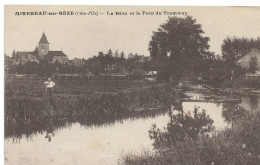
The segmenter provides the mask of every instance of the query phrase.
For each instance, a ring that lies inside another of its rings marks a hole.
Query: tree
[[[243,55],[249,51],[254,48],[256,49],[260,49],[260,37],[259,37],[256,39],[250,38],[252,39],[244,38],[240,38],[233,36],[235,37],[228,37],[225,39],[224,39],[221,47],[223,60],[229,63],[232,62],[233,62]]]
[[[119,72],[119,69],[118,69],[120,65],[120,59],[118,51],[118,49],[117,49],[114,54],[115,66],[115,71],[118,72]]]
[[[113,58],[113,53],[111,49],[109,49],[106,55],[106,56],[111,58],[112,56]]]
[[[102,52],[98,52],[98,57],[102,57],[100,58],[104,57],[104,53]]]
[[[117,49],[114,54],[114,56],[116,59],[120,57],[119,56],[118,49]]]
[[[209,38],[202,35],[204,32],[202,29],[201,25],[196,23],[196,20],[189,16],[185,18],[170,17],[166,23],[161,24],[159,29],[155,32],[153,32],[152,40],[150,41],[149,46],[150,55],[153,62],[157,64],[158,67],[162,67],[161,69],[167,74],[178,78],[184,74],[189,72],[198,66],[198,61],[205,60],[209,60],[214,58],[214,54],[209,51],[210,46],[208,45]]]
[[[259,69],[257,57],[251,57],[249,63],[249,73],[255,74],[258,70]]]
[[[214,128],[213,123],[214,123],[213,119],[212,119],[207,115],[205,110],[201,110],[197,107],[195,107],[193,113],[189,112],[186,114],[183,113],[183,110],[174,110],[177,112],[173,114],[171,110],[169,114],[170,120],[170,121],[167,125],[167,127],[163,129],[165,130],[158,129],[156,125],[154,124],[149,131],[149,137],[153,140],[154,140],[153,146],[157,149],[163,148],[167,148],[173,146],[178,143],[188,138],[195,140],[200,136],[207,136]]]
[[[123,51],[120,53],[120,57],[121,59],[125,59],[125,53]]]
[[[12,53],[12,59],[15,60],[16,55],[15,48]]]
[[[129,52],[128,59],[130,59],[134,58],[134,56],[132,52],[130,54]]]
[[[105,69],[107,73],[108,74],[109,74],[112,68],[112,64],[113,65],[115,61],[113,55],[113,53],[111,49],[110,48],[106,54],[105,58],[105,62],[106,68]]]

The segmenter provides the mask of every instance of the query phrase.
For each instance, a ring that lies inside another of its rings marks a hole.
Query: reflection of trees
[[[174,144],[187,138],[195,139],[199,137],[199,136],[203,136],[208,135],[208,133],[214,129],[213,123],[214,121],[206,114],[205,110],[202,110],[202,112],[199,112],[199,108],[195,107],[193,113],[184,114],[182,110],[181,110],[174,114],[170,112],[170,117],[171,119],[164,131],[158,130],[155,124],[154,124],[149,132],[150,138],[154,140],[154,144],[153,144],[155,148],[164,148],[170,145]]]
[[[5,126],[5,137],[8,138],[12,138],[14,142],[15,141],[20,141],[18,140],[25,136],[27,138],[31,138],[33,134],[34,135],[38,133],[43,134],[46,130],[46,134],[52,132],[52,133],[56,130],[71,126],[71,123],[65,120],[42,120],[44,121],[39,121],[35,122],[32,124],[26,124],[21,122],[17,123],[14,125]]]
[[[245,109],[240,106],[239,106],[237,102],[225,102],[221,105],[223,106],[222,115],[225,121],[229,123],[230,123],[245,116],[247,112]]]
[[[143,110],[139,112],[134,111],[132,112],[129,111],[117,116],[111,115],[91,117],[84,117],[84,116],[73,118],[55,119],[57,118],[52,117],[52,111],[50,110],[46,111],[46,115],[48,116],[48,120],[33,121],[32,123],[28,124],[22,120],[18,120],[20,121],[12,124],[5,124],[5,138],[11,138],[15,141],[19,141],[22,137],[30,138],[34,135],[38,134],[38,133],[42,134],[46,133],[46,137],[51,142],[51,138],[55,135],[53,133],[57,130],[69,127],[74,123],[78,123],[82,126],[87,127],[101,127],[106,125],[112,125],[119,122],[122,122],[127,119],[132,120],[142,119],[154,117],[158,116],[167,112],[167,108],[163,107],[159,108],[158,108]],[[57,113],[56,110],[55,113]]]

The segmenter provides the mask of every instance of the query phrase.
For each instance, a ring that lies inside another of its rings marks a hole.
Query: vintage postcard
[[[260,14],[260,7],[194,7],[160,6],[104,6],[6,5],[4,13],[4,97],[4,161],[5,165],[172,165],[255,165],[260,163]]]

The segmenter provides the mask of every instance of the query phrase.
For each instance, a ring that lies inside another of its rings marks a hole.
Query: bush
[[[133,80],[143,80],[144,79],[144,75],[142,71],[138,70],[137,70],[133,72],[132,76],[131,76]]]
[[[167,70],[162,70],[158,72],[157,79],[158,81],[169,82],[170,76],[170,72]]]
[[[258,165],[260,160],[260,113],[249,116],[236,122],[232,128],[226,128],[225,130],[217,132],[213,132],[211,137],[202,136],[195,140],[191,138],[187,138],[180,142],[173,145],[169,145],[166,149],[157,150],[154,154],[146,152],[140,155],[127,155],[122,158],[123,164],[131,165],[138,164],[147,164],[151,165],[166,164],[173,164],[186,165],[190,164],[195,165],[236,165],[240,164],[251,165]]]

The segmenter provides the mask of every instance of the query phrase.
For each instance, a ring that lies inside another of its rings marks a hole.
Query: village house
[[[19,64],[23,65],[29,62],[34,62],[39,63],[39,61],[37,57],[38,53],[38,49],[37,51],[38,48],[36,48],[33,52],[25,51],[20,51],[16,52],[15,58],[13,64],[15,65],[19,65]]]
[[[18,65],[19,64],[23,65],[29,62],[35,62],[39,63],[39,61],[46,61],[50,63],[53,63],[58,62],[63,64],[68,63],[68,56],[62,51],[50,51],[49,48],[49,43],[45,34],[46,33],[43,33],[39,42],[34,51],[30,52],[31,51],[17,51],[16,55],[15,56],[14,64]]]
[[[135,54],[137,55],[129,54],[128,58],[131,59],[132,59],[136,62],[142,63],[143,61],[144,63],[145,58],[148,59],[143,55],[139,55]]]
[[[49,63],[53,63],[58,62],[64,64],[68,63],[68,59],[67,55],[62,52],[64,51],[49,51],[48,54],[48,61]]]
[[[247,53],[240,57],[235,63],[245,68],[249,68],[250,64],[250,61],[253,59],[251,58],[255,58],[257,61],[259,67],[260,65],[260,51],[256,49],[253,49],[251,50]]]
[[[239,65],[244,68],[247,68],[247,70],[250,66],[250,62],[252,62],[252,60],[255,60],[255,62],[259,68],[260,66],[260,51],[256,49],[253,49],[251,50],[247,53],[246,53],[238,59],[235,63],[235,64]],[[246,74],[246,77],[249,78],[249,77],[251,78],[260,77],[260,72],[259,70],[254,74]]]
[[[5,67],[9,67],[13,65],[13,61],[10,57],[5,54],[4,57],[4,65]]]
[[[146,62],[147,62],[151,61],[151,57],[149,56],[145,56],[144,58],[143,56],[143,61]]]
[[[135,57],[138,63],[139,62],[141,63],[144,62],[144,55],[139,55],[135,56]]]

